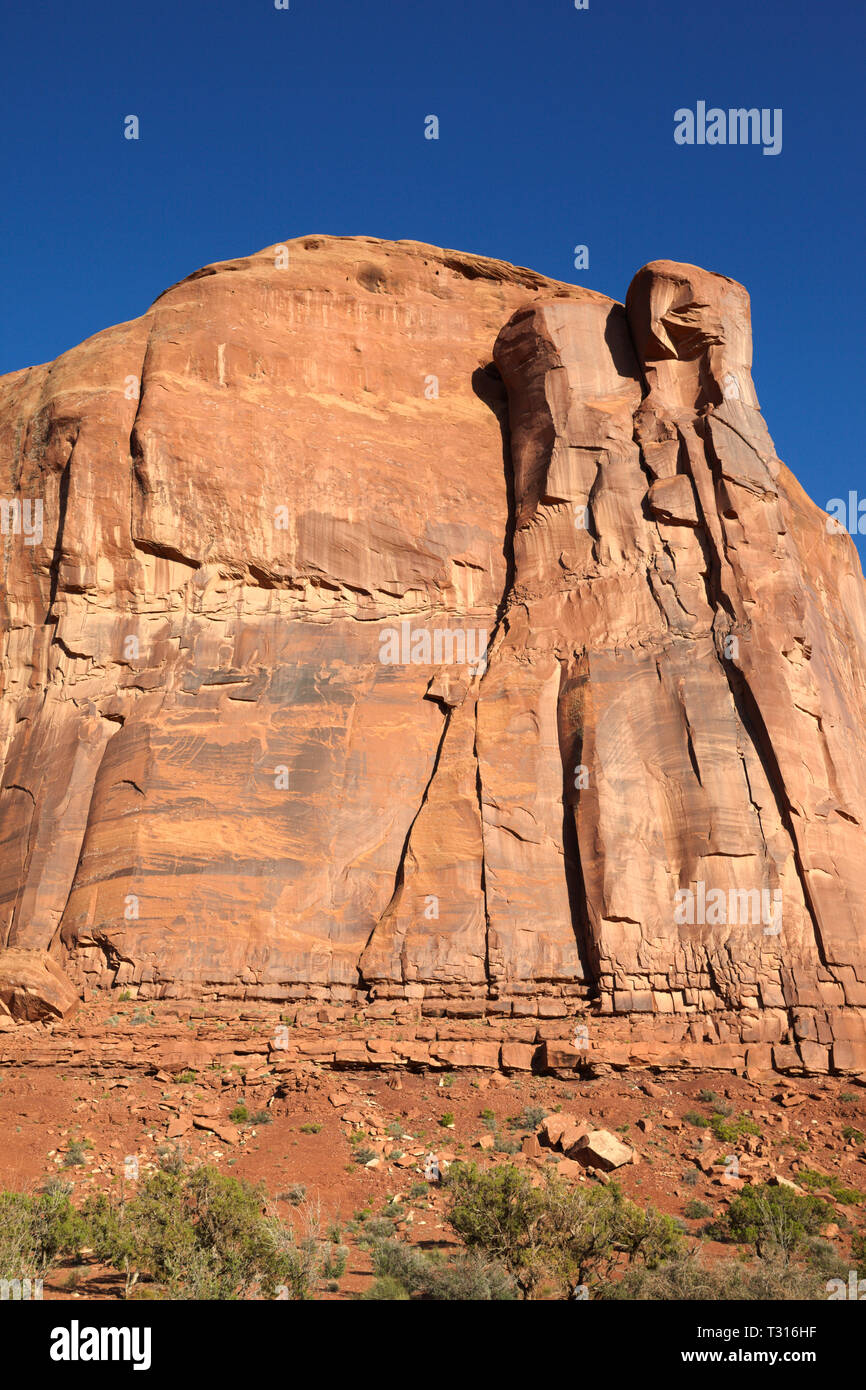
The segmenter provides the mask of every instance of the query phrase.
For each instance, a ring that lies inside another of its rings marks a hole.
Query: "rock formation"
[[[4,502],[0,740],[0,945],[74,981],[166,998],[477,1000],[494,1013],[549,995],[593,1016],[620,1015],[676,1051],[684,1038],[774,1046],[811,1070],[866,1070],[866,909],[858,891],[866,786],[866,590],[853,542],[833,529],[776,456],[752,385],[748,294],[737,283],[691,266],[655,261],[636,275],[624,304],[499,262],[407,242],[313,236],[201,271],[164,293],[141,319],[103,332],[49,364],[0,378],[0,497]]]

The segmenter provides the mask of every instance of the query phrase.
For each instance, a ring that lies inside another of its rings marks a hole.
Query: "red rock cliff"
[[[866,1069],[866,913],[860,892],[865,792],[866,593],[851,539],[834,533],[775,454],[752,387],[748,296],[739,284],[693,267],[657,261],[636,275],[625,304],[500,263],[413,243],[313,236],[199,272],[165,293],[140,320],[105,331],[50,364],[0,378],[0,498],[42,503],[42,538],[8,524],[3,538],[0,854],[0,946],[48,954],[79,982],[138,985],[141,995],[330,996],[465,994],[494,1001],[529,993],[592,998],[602,1013],[713,1019],[714,1037],[797,1045],[814,1068]]]

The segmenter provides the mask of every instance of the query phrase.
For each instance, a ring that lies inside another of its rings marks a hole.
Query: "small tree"
[[[36,1195],[9,1191],[0,1192],[0,1276],[7,1278],[28,1278],[42,1274],[61,1254],[76,1253],[85,1242],[85,1231],[66,1190],[61,1184],[54,1184]]]
[[[189,1173],[155,1172],[126,1204],[101,1195],[88,1202],[83,1212],[95,1253],[125,1275],[127,1294],[143,1274],[165,1287],[168,1297],[231,1300],[260,1294],[270,1298],[283,1286],[297,1298],[308,1296],[314,1262],[309,1252],[298,1247],[289,1231],[268,1208],[263,1190],[204,1166]]]
[[[679,1252],[681,1241],[673,1220],[649,1208],[645,1211],[626,1199],[616,1185],[572,1190],[553,1172],[545,1170],[541,1187],[533,1187],[528,1174],[508,1164],[481,1172],[475,1165],[454,1164],[447,1177],[451,1195],[448,1219],[470,1249],[476,1248],[505,1265],[525,1298],[533,1298],[544,1283],[552,1283],[560,1295],[570,1296],[581,1286],[591,1287],[608,1279],[614,1270],[639,1263],[651,1267]]]
[[[810,1194],[797,1193],[789,1187],[763,1184],[746,1188],[736,1196],[725,1214],[712,1230],[718,1239],[753,1244],[760,1255],[776,1252],[786,1258],[803,1245],[807,1237],[817,1235],[832,1219],[832,1211],[827,1202]]]

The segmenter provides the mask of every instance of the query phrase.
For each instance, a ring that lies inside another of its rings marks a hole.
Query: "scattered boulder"
[[[576,1120],[574,1116],[563,1113],[556,1113],[548,1116],[542,1121],[536,1132],[539,1141],[553,1148],[560,1148],[564,1152],[575,1143],[578,1138],[589,1130],[588,1122]]]
[[[632,1147],[624,1143],[615,1135],[605,1130],[595,1130],[585,1134],[581,1138],[568,1152],[568,1157],[574,1159],[587,1167],[594,1167],[605,1173],[634,1161],[634,1151]]]
[[[780,1175],[773,1174],[768,1180],[768,1185],[773,1186],[778,1186],[786,1188],[800,1194],[804,1193],[804,1189],[792,1181]]]
[[[0,952],[0,1014],[19,1022],[36,1022],[68,1017],[79,1007],[80,999],[77,991],[54,960],[44,951],[16,948],[9,948]]]

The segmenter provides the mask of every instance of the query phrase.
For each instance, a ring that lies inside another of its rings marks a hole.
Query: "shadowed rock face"
[[[866,1068],[866,918],[858,890],[866,798],[864,583],[852,541],[834,533],[775,454],[752,386],[748,295],[738,284],[690,266],[656,261],[635,276],[625,304],[500,263],[412,243],[317,237],[204,270],[165,293],[142,319],[102,333],[52,363],[0,379],[0,497],[43,500],[42,541],[5,534],[0,721],[0,945],[49,955],[77,980],[138,985],[142,994],[316,997],[551,994],[594,998],[602,1013],[715,1015],[715,1037],[796,1044],[815,1070]]]

